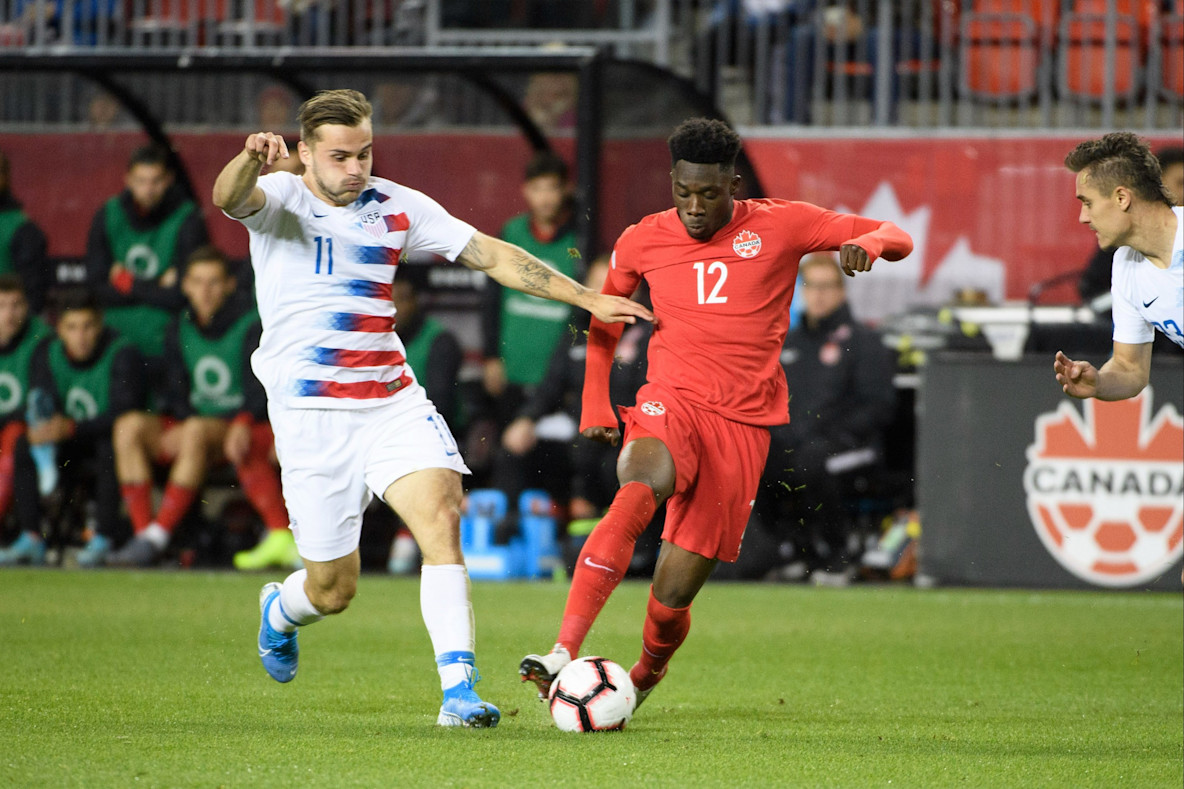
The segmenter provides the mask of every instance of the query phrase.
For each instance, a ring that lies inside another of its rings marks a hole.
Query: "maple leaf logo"
[[[1027,450],[1028,465],[1023,476],[1028,508],[1035,530],[1050,554],[1065,568],[1082,579],[1104,586],[1130,586],[1158,577],[1184,553],[1184,421],[1173,405],[1167,404],[1153,415],[1153,390],[1149,386],[1138,397],[1116,402],[1085,400],[1081,412],[1070,402],[1061,403],[1055,412],[1039,415],[1035,425],[1035,441]]]
[[[760,252],[762,243],[758,234],[748,230],[741,230],[735,237],[733,241],[733,249],[736,254],[743,258],[753,258]]]

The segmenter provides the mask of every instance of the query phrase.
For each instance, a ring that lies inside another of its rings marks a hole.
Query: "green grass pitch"
[[[0,571],[0,786],[571,786],[1180,787],[1184,781],[1184,604],[1179,594],[932,590],[861,586],[844,590],[710,583],[696,602],[691,633],[662,684],[623,733],[577,735],[560,733],[515,673],[521,654],[549,647],[564,602],[563,584],[474,584],[481,694],[504,711],[497,730],[443,730],[434,726],[440,694],[414,580],[366,576],[349,612],[303,631],[300,676],[286,687],[267,679],[255,654],[258,587],[272,576],[187,572]],[[630,667],[638,652],[647,586],[630,581],[617,590],[585,646]]]

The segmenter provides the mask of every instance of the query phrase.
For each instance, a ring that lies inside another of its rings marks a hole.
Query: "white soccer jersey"
[[[1184,207],[1175,207],[1177,224],[1169,268],[1165,270],[1155,266],[1140,253],[1128,247],[1120,247],[1114,254],[1112,274],[1114,341],[1129,344],[1145,344],[1153,341],[1155,328],[1179,346],[1184,347]]]
[[[317,199],[298,176],[280,171],[257,179],[266,197],[264,208],[240,221],[250,230],[250,248],[262,333],[260,345],[252,357],[252,367],[270,397],[294,408],[354,409],[372,407],[416,381],[405,361],[405,348],[394,330],[396,313],[391,298],[392,280],[403,252],[429,252],[454,261],[475,233],[474,227],[449,215],[438,203],[420,192],[381,178],[371,178],[356,202],[338,208]]]

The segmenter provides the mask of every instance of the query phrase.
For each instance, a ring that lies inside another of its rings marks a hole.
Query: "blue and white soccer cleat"
[[[76,561],[79,567],[87,568],[100,567],[105,563],[106,558],[111,551],[112,545],[109,539],[100,534],[94,534],[83,548],[76,555]]]
[[[481,678],[474,668],[470,679],[462,682],[444,691],[444,698],[437,720],[437,725],[451,727],[486,728],[496,727],[500,720],[500,712],[497,707],[480,699],[474,691],[472,685]]]
[[[261,615],[261,622],[258,639],[259,656],[266,671],[275,680],[282,683],[290,682],[297,674],[299,650],[296,631],[285,633],[277,631],[269,624],[269,610],[271,605],[278,604],[281,584],[274,582],[263,585],[259,598]]]
[[[11,566],[26,564],[33,566],[45,565],[47,548],[43,539],[27,531],[22,533],[7,549],[0,550],[0,567]]]

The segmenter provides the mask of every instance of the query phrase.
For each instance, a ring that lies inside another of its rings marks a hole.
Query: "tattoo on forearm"
[[[472,269],[484,271],[492,267],[494,261],[492,257],[482,252],[482,246],[478,241],[477,235],[473,237],[461,252],[460,259]]]
[[[550,288],[552,280],[556,272],[540,260],[524,252],[516,252],[511,262],[518,273],[525,290],[530,293],[541,296],[551,296]]]

